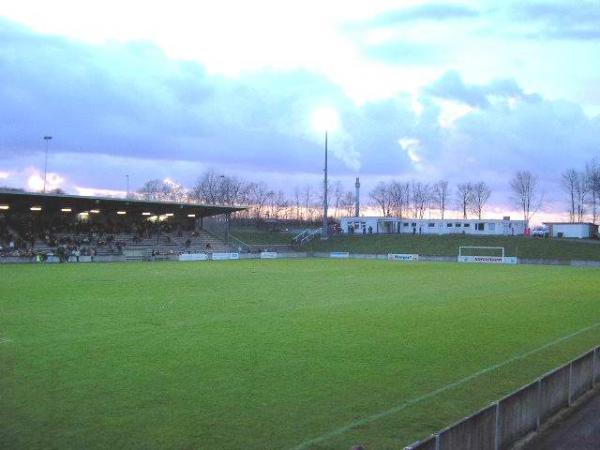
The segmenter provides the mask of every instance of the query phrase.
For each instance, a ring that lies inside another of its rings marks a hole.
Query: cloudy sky
[[[350,187],[358,174],[367,190],[381,179],[461,182],[483,180],[493,188],[491,211],[500,215],[509,208],[508,180],[517,169],[528,169],[540,176],[550,211],[564,210],[558,179],[565,168],[583,168],[586,161],[600,155],[600,0],[557,1],[501,1],[341,0],[289,2],[276,0],[200,2],[173,0],[168,2],[118,1],[19,0],[0,7],[0,185],[40,189],[44,162],[44,135],[52,135],[48,162],[50,186],[81,194],[124,191],[127,174],[134,189],[150,178],[171,178],[189,187],[205,169],[265,181],[288,192],[307,183],[317,184],[321,176],[323,134],[313,119],[315,111],[333,108],[339,115],[339,127],[331,133],[331,176]]]

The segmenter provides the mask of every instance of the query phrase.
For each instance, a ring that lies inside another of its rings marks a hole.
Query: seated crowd
[[[0,214],[0,257],[39,257],[43,260],[49,255],[58,256],[61,261],[72,257],[104,255],[121,255],[126,247],[147,244],[172,245],[175,238],[182,238],[176,243],[181,245],[182,249],[191,247],[191,240],[200,233],[194,229],[194,223],[187,224],[125,219],[121,220],[113,220],[106,218],[96,221],[78,221],[72,217],[36,217],[30,214]]]

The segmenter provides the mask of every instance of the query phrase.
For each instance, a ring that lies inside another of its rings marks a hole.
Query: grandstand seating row
[[[174,254],[184,252],[228,251],[232,249],[216,236],[201,228],[177,223],[153,223],[146,221],[135,222],[131,221],[86,223],[74,222],[56,217],[51,219],[0,215],[0,256],[32,256],[36,254],[68,254],[77,250],[80,254],[111,255],[123,254],[124,250],[135,250],[148,254],[152,252],[163,254]]]

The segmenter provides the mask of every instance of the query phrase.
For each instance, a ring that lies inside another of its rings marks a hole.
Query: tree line
[[[237,176],[221,175],[213,170],[208,170],[199,178],[190,190],[171,180],[152,179],[130,196],[150,201],[196,202],[204,204],[232,206],[243,205],[249,207],[246,211],[237,213],[237,217],[258,219],[275,218],[312,222],[322,219],[323,189],[321,184],[315,186],[308,184],[295,188],[291,196],[283,191],[271,189],[264,181],[249,181]],[[384,216],[424,218],[427,211],[436,211],[443,220],[449,210],[458,210],[465,220],[471,215],[481,219],[492,192],[489,186],[482,181],[459,183],[453,191],[448,181],[441,180],[433,184],[416,181],[402,182],[394,180],[387,182],[380,182],[368,194],[369,201],[365,205],[379,211]],[[353,216],[355,212],[355,191],[345,189],[341,181],[328,182],[328,200],[330,217],[336,219],[342,216]]]
[[[586,214],[590,216],[593,223],[597,223],[600,206],[600,162],[594,159],[586,163],[582,170],[571,168],[563,172],[561,178],[561,183],[567,197],[569,218],[570,222],[581,222],[585,220]]]
[[[389,182],[380,182],[369,194],[373,205],[377,207],[384,216],[396,216],[400,218],[411,217],[420,219],[424,218],[426,211],[434,210],[438,212],[441,219],[444,219],[447,211],[454,208],[461,212],[463,218],[467,219],[470,214],[474,214],[477,218],[481,219],[492,191],[486,183],[482,181],[461,183],[457,185],[453,194],[447,180],[443,180],[430,184],[416,181],[402,182],[393,180]]]
[[[248,206],[247,210],[236,214],[239,218],[259,219],[274,218],[310,222],[322,219],[323,190],[322,182],[315,186],[310,184],[295,187],[292,194],[270,188],[264,181],[249,181],[237,176],[219,174],[213,170],[209,170],[200,176],[190,190],[172,180],[151,179],[139,189],[128,196],[149,201],[194,202],[205,204],[230,206],[239,205]],[[427,211],[444,220],[448,211],[458,211],[462,218],[483,218],[488,203],[492,195],[492,189],[483,181],[471,181],[459,183],[453,187],[444,179],[431,184],[420,181],[391,181],[378,183],[368,194],[366,205],[378,211],[384,216],[395,216],[401,218],[425,218]],[[559,177],[570,222],[582,222],[588,218],[595,224],[600,218],[600,160],[592,159],[580,169],[572,168],[565,170]],[[544,196],[538,177],[528,170],[515,172],[509,182],[512,205],[520,211],[524,220],[529,220],[544,205]],[[330,217],[354,216],[355,200],[354,190],[345,189],[341,181],[333,181],[328,184],[328,196]],[[6,186],[0,188],[4,191],[24,192],[25,190]],[[65,194],[61,188],[47,193]]]
[[[270,188],[264,181],[249,181],[237,176],[223,175],[210,169],[200,176],[192,188],[188,190],[175,181],[154,179],[146,182],[132,197],[153,201],[196,202],[204,204],[233,206],[238,205],[248,206],[247,210],[236,214],[239,218],[262,219],[275,218],[311,222],[322,219],[323,189],[321,184],[314,186],[310,184],[295,187],[292,194]],[[441,180],[431,184],[420,181],[404,181],[392,180],[379,182],[368,194],[367,206],[379,211],[382,216],[393,216],[401,218],[424,218],[428,212],[444,220],[449,211],[457,211],[463,219],[473,218],[482,219],[493,192],[485,181],[476,180],[458,183],[453,188],[447,180]],[[561,183],[568,207],[569,221],[582,222],[589,216],[594,224],[600,217],[600,162],[594,159],[588,162],[582,170],[569,169],[561,174]],[[509,182],[512,203],[522,214],[523,220],[528,220],[544,206],[544,196],[538,176],[527,170],[521,170],[514,173]],[[335,219],[344,216],[354,216],[355,195],[353,190],[345,189],[341,180],[328,183],[328,196],[330,216]]]
[[[247,206],[247,210],[236,213],[236,218],[263,219],[274,218],[310,222],[322,219],[323,187],[308,184],[296,187],[291,196],[280,190],[274,190],[263,181],[249,181],[237,176],[223,175],[209,169],[200,176],[191,189],[187,189],[178,183],[170,180],[153,179],[148,181],[138,190],[129,196],[149,201],[195,202],[208,205]],[[354,214],[355,195],[352,191],[344,190],[341,180],[328,183],[328,197],[331,217],[335,218]]]

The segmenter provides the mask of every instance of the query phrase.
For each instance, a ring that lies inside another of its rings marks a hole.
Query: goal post
[[[506,257],[504,247],[482,246],[459,246],[458,257],[458,262],[473,263],[496,264],[517,264],[517,259],[513,257]]]

